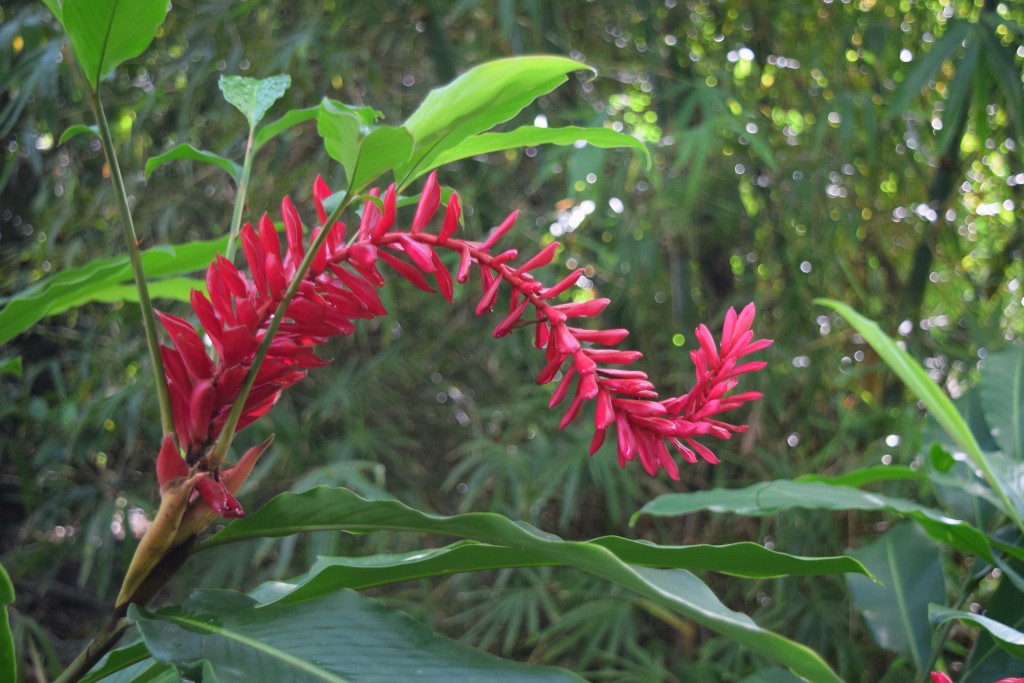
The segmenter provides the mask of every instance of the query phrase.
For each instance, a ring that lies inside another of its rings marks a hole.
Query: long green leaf
[[[939,624],[954,619],[972,623],[986,630],[994,639],[998,645],[1019,659],[1024,659],[1024,633],[1005,624],[980,614],[950,609],[933,603],[928,609],[928,615],[934,624]]]
[[[0,564],[0,680],[16,681],[17,666],[13,638],[7,606],[14,602],[15,594],[13,585],[4,567]]]
[[[569,671],[508,661],[439,636],[403,614],[389,610],[370,599],[350,591],[342,591],[319,600],[293,605],[276,604],[263,607],[244,595],[227,591],[197,591],[183,608],[153,613],[132,605],[128,613],[142,634],[149,650],[157,661],[187,666],[205,658],[221,683],[250,683],[257,681],[388,683],[407,680],[429,681],[579,682],[583,680]]]
[[[442,548],[359,558],[339,557],[319,558],[306,575],[289,582],[268,584],[254,596],[262,602],[281,599],[287,602],[303,601],[344,588],[361,589],[405,581],[465,572],[492,570],[511,567],[548,566],[555,564],[545,555],[514,548],[464,541]],[[610,550],[623,562],[641,566],[695,570],[709,570],[747,578],[768,578],[791,575],[810,575],[853,572],[866,573],[864,566],[847,556],[816,558],[799,557],[774,551],[754,543],[740,543],[721,546],[703,545],[668,547],[616,537],[602,537],[589,542]]]
[[[408,159],[412,151],[413,139],[406,129],[399,127],[378,127],[359,143],[358,156],[349,185],[349,192],[360,192],[381,175],[403,163]]]
[[[867,484],[885,481],[906,480],[927,480],[929,477],[927,473],[906,466],[884,465],[879,465],[859,469],[839,475],[832,476],[813,474],[802,475],[793,480],[799,482],[814,482],[859,488]]]
[[[101,296],[112,287],[131,282],[132,274],[127,256],[93,260],[81,267],[64,270],[51,277],[41,280],[25,290],[14,295],[0,312],[0,344],[5,343],[54,311],[61,311],[95,300],[93,296]],[[148,276],[155,278],[170,277],[205,269],[218,252],[224,252],[226,237],[214,240],[193,242],[186,244],[154,247],[143,252],[143,262]],[[176,280],[169,287],[182,288],[182,281]]]
[[[146,180],[160,166],[168,162],[178,160],[185,160],[198,161],[216,166],[227,172],[237,183],[240,178],[242,170],[238,164],[213,152],[197,149],[190,144],[183,143],[162,154],[148,159],[145,166],[145,174]]]
[[[565,146],[585,142],[596,147],[607,148],[629,147],[643,155],[649,169],[651,164],[651,157],[648,149],[641,141],[629,135],[604,128],[565,127],[559,128],[542,128],[534,126],[524,126],[505,133],[485,133],[473,136],[433,158],[431,162],[432,167],[439,167],[458,160],[492,152],[549,144]]]
[[[972,25],[965,21],[950,21],[944,34],[916,63],[886,104],[886,113],[888,117],[902,116],[913,99],[918,97],[944,62],[952,57],[971,32]]]
[[[436,165],[432,160],[449,149],[462,143],[468,138],[512,118],[538,97],[551,91],[566,81],[570,72],[592,68],[569,58],[554,56],[528,56],[497,60],[474,67],[447,85],[431,91],[420,106],[403,124],[416,140],[411,161],[396,169],[396,177],[401,189]]]
[[[517,524],[499,515],[488,513],[474,513],[450,517],[426,514],[412,509],[396,501],[367,501],[344,489],[318,487],[301,494],[286,493],[275,497],[254,514],[235,522],[200,544],[200,550],[251,538],[284,536],[307,531],[341,529],[352,531],[405,530],[449,535],[517,549],[535,554],[552,564],[568,565],[615,583],[667,608],[678,612],[788,667],[797,673],[815,681],[837,681],[835,674],[816,653],[775,633],[761,629],[748,616],[727,609],[698,578],[683,570],[652,569],[632,566],[598,543],[569,542],[521,523]]]
[[[923,367],[881,330],[879,326],[844,303],[828,299],[816,299],[815,303],[831,308],[841,315],[871,346],[887,365],[925,406],[929,413],[965,453],[970,461],[981,473],[1003,503],[1003,512],[1012,518],[1020,529],[1024,531],[1024,511],[1018,509],[1008,494],[1004,482],[1000,481],[969,427],[951,400],[931,379]]]
[[[1003,45],[999,36],[993,31],[979,30],[984,47],[985,58],[991,69],[996,80],[1001,86],[1000,90],[1006,101],[1006,113],[1017,136],[1024,136],[1024,88],[1021,83],[1021,72],[1017,65],[1015,53],[1017,48],[1015,45]]]
[[[64,0],[61,19],[68,34],[74,54],[94,92],[101,78],[127,60],[138,56],[149,46],[166,16],[170,3],[165,0]]]
[[[1020,659],[1014,657],[1006,650],[998,645],[996,639],[984,628],[979,634],[965,663],[963,673],[957,683],[990,683],[1004,677],[1011,667],[1020,667]],[[1004,578],[990,598],[985,612],[985,616],[1019,631],[1024,631],[1024,593]],[[1010,569],[1019,573],[1024,569],[1024,563],[1013,562]]]
[[[319,106],[290,110],[278,119],[260,127],[254,139],[254,152],[260,149],[271,140],[285,131],[295,126],[308,121],[315,120],[319,111]]]
[[[155,664],[141,640],[130,645],[113,650],[103,657],[90,671],[86,676],[81,679],[80,683],[94,683],[101,680],[110,681],[115,674],[120,674],[117,679],[130,680],[136,675],[143,673]],[[156,665],[165,669],[166,665]]]
[[[945,587],[938,543],[927,537],[915,524],[904,522],[894,526],[875,541],[850,553],[866,565],[883,583],[879,584],[856,576],[847,577],[855,606],[864,617],[876,643],[886,649],[909,658],[919,670],[929,659],[932,630],[928,617],[928,604],[945,598]]]
[[[788,480],[778,480],[756,484],[742,489],[716,489],[691,493],[677,493],[663,495],[649,502],[634,516],[634,520],[642,515],[670,517],[680,516],[704,510],[719,513],[729,513],[748,516],[765,516],[792,509],[833,510],[866,510],[885,511],[907,517],[919,523],[932,538],[992,561],[992,551],[985,534],[965,522],[947,517],[943,513],[904,499],[890,497],[846,487],[813,482],[796,482]]]
[[[991,429],[995,440],[1006,457],[1019,461],[1024,459],[1024,345],[1017,345],[988,355],[982,364],[980,390],[981,402],[985,420]]]

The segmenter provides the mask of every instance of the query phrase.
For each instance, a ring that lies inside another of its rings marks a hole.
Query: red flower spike
[[[221,516],[229,518],[237,518],[244,517],[244,510],[237,500],[222,482],[207,477],[197,481],[195,487],[203,501]]]
[[[443,296],[452,301],[452,277],[436,252],[443,248],[460,254],[456,280],[464,284],[476,266],[484,289],[475,311],[480,315],[494,307],[502,281],[510,286],[508,314],[493,330],[500,337],[523,325],[534,327],[534,345],[545,350],[545,363],[536,380],[540,385],[561,378],[549,402],[557,406],[573,389],[573,398],[560,424],[567,427],[591,400],[596,403],[591,454],[603,445],[609,428],[614,427],[620,464],[637,459],[649,473],[664,469],[673,480],[680,475],[669,446],[686,462],[718,462],[715,454],[696,439],[727,439],[746,428],[719,420],[721,415],[761,396],[757,391],[735,392],[739,375],[762,369],[766,363],[744,358],[772,343],[755,339],[751,328],[755,315],[753,306],[726,312],[719,345],[704,325],[696,330],[699,347],[689,355],[696,367],[694,386],[684,394],[660,400],[646,373],[628,367],[642,358],[639,352],[615,348],[629,333],[622,329],[600,330],[581,321],[599,315],[610,303],[604,298],[553,304],[554,299],[574,286],[584,270],[576,269],[548,288],[530,273],[550,263],[559,248],[554,242],[516,266],[513,248],[494,256],[490,251],[511,228],[519,213],[513,211],[481,244],[454,238],[463,206],[455,194],[450,197],[443,224],[436,235],[425,230],[439,207],[440,190],[434,173],[426,181],[410,230],[396,229],[396,186],[384,192],[383,209],[371,202],[366,205],[358,233],[350,245],[344,245],[339,223],[326,235],[309,272],[305,272],[243,407],[237,430],[249,425],[273,407],[284,389],[304,378],[307,369],[322,364],[313,349],[331,337],[352,334],[354,320],[372,318],[386,313],[375,290],[386,281],[377,267],[379,258],[420,289],[434,291],[426,279],[431,272]],[[191,296],[194,310],[218,354],[214,364],[194,327],[178,317],[160,314],[173,346],[162,348],[177,435],[186,460],[164,448],[158,462],[158,479],[181,475],[192,464],[203,496],[220,515],[242,514],[229,485],[229,468],[218,481],[219,464],[205,461],[206,449],[219,436],[262,339],[307,247],[296,207],[286,197],[281,206],[287,240],[287,254],[270,219],[264,215],[256,229],[247,223],[241,234],[249,275],[218,256],[207,272],[209,299],[197,292]],[[320,224],[311,230],[310,243],[327,227],[323,203],[332,192],[319,178],[313,192]]]
[[[175,478],[188,476],[189,471],[188,467],[182,458],[176,445],[172,434],[166,434],[163,438],[160,450],[158,454],[156,466],[158,481],[161,486]]]

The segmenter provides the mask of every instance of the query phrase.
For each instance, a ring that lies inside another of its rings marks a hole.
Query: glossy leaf
[[[818,482],[826,484],[859,488],[868,484],[885,481],[906,480],[928,480],[928,475],[924,472],[907,466],[889,465],[878,465],[855,470],[839,475],[828,475],[808,474],[797,477],[794,481],[801,482]]]
[[[317,117],[317,128],[319,135],[323,138],[326,150],[331,158],[342,164],[350,181],[353,176],[359,155],[359,144],[365,124],[357,115],[333,102],[326,100],[320,105]]]
[[[981,472],[988,483],[998,495],[1003,505],[1003,512],[1012,517],[1020,528],[1024,531],[1024,509],[1019,510],[1008,495],[1005,483],[998,480],[988,459],[982,451],[974,435],[952,401],[930,377],[921,365],[884,333],[876,323],[863,316],[844,303],[826,299],[816,299],[815,302],[835,310],[855,329],[860,333],[887,365],[925,406],[929,413],[951,438],[966,454],[970,462]]]
[[[1006,457],[1018,460],[1024,460],[1024,345],[1016,345],[988,355],[981,366],[980,396],[986,424],[991,428],[993,437]]]
[[[396,167],[408,159],[413,147],[413,138],[404,128],[380,127],[372,131],[359,145],[358,158],[349,181],[349,191],[362,191],[382,174]]]
[[[571,566],[624,587],[666,608],[687,616],[813,680],[836,681],[835,675],[817,654],[805,647],[759,627],[747,616],[727,609],[699,579],[684,570],[651,569],[628,564],[597,542],[570,542],[492,513],[474,513],[449,517],[427,514],[412,509],[397,501],[368,501],[345,489],[318,487],[301,494],[282,493],[245,519],[237,520],[199,545],[199,550],[251,538],[284,536],[307,531],[342,529],[350,531],[399,530],[417,531],[461,537],[512,548],[541,557],[548,563]]]
[[[0,564],[0,680],[7,680],[12,681],[16,680],[17,665],[12,632],[10,624],[9,613],[7,606],[13,603],[15,598],[14,588],[9,576],[3,566]]]
[[[304,576],[289,582],[267,584],[255,596],[262,602],[277,600],[296,602],[311,599],[342,588],[361,589],[405,581],[464,572],[492,570],[513,567],[560,565],[542,554],[509,547],[478,543],[473,541],[462,541],[443,548],[367,557],[321,557]],[[798,557],[771,550],[753,542],[724,545],[662,546],[615,537],[602,537],[589,542],[613,552],[623,562],[642,566],[712,571],[749,578],[767,578],[791,575],[810,575],[867,571],[856,561],[847,556],[817,558]]]
[[[102,78],[122,63],[139,55],[149,46],[166,16],[170,3],[165,0],[133,0],[127,3],[116,0],[64,0],[60,18],[67,31],[74,55],[94,91]]]
[[[933,604],[928,606],[928,614],[933,624],[940,624],[953,619],[971,623],[984,629],[994,639],[997,644],[1018,659],[1024,659],[1024,633],[1005,624],[983,615],[969,612],[950,609],[937,604]]]
[[[251,598],[229,591],[197,591],[182,608],[151,612],[131,605],[128,617],[136,624],[155,660],[187,666],[205,658],[221,683],[249,683],[253,681],[386,682],[407,680],[428,681],[533,681],[558,682],[583,681],[572,672],[509,661],[442,637],[397,611],[388,610],[369,598],[344,590],[319,600],[293,605],[277,604],[261,607]]]
[[[85,677],[81,679],[80,683],[95,683],[96,681],[131,680],[137,675],[142,674],[152,667],[168,668],[164,665],[156,664],[152,659],[143,642],[139,641],[130,645],[113,650],[102,658]]]
[[[496,60],[474,67],[447,85],[431,91],[420,106],[403,124],[416,140],[413,155],[409,162],[396,169],[396,179],[401,189],[436,165],[433,159],[470,138],[512,118],[534,100],[564,83],[571,72],[591,68],[577,61],[557,56],[529,56]]]
[[[544,128],[533,126],[523,126],[507,133],[485,133],[473,136],[432,159],[431,163],[432,167],[438,167],[462,159],[493,152],[547,144],[566,146],[584,142],[596,147],[607,148],[628,147],[640,153],[645,159],[648,169],[651,165],[650,154],[646,146],[639,140],[629,135],[606,128],[565,127],[559,128]]]
[[[269,109],[279,98],[283,96],[292,83],[289,75],[276,75],[261,79],[239,76],[226,76],[222,75],[219,80],[219,86],[225,99],[239,110],[247,119],[251,128],[255,128]]]
[[[132,282],[131,269],[127,255],[103,259],[96,259],[80,267],[67,269],[40,281],[10,298],[0,313],[0,345],[27,330],[45,316],[93,301],[95,296],[102,296],[112,288]],[[204,270],[216,254],[225,251],[226,237],[208,241],[198,241],[180,245],[168,245],[151,248],[143,252],[143,262],[148,277],[161,278]],[[177,281],[169,286],[181,291],[181,282]]]
[[[991,560],[992,552],[984,533],[964,522],[950,518],[938,511],[901,498],[894,498],[843,486],[836,486],[815,482],[794,482],[787,479],[755,484],[741,489],[716,489],[691,493],[665,494],[649,502],[634,516],[634,520],[643,515],[674,517],[705,510],[718,513],[728,513],[749,516],[765,516],[792,509],[805,509],[838,511],[849,510],[869,510],[886,511],[913,519],[935,540],[948,543],[967,552]]]
[[[241,175],[241,166],[230,160],[207,150],[199,150],[187,143],[182,143],[163,154],[148,159],[145,166],[145,174],[146,180],[160,166],[170,161],[183,160],[198,161],[216,166],[227,172],[237,182]]]
[[[855,576],[846,577],[855,606],[864,618],[876,643],[888,650],[904,656],[914,662],[916,668],[921,669],[929,659],[932,630],[928,617],[928,603],[945,600],[945,588],[939,546],[912,523],[905,522],[894,526],[875,541],[849,553],[862,562],[881,580],[883,585]]]

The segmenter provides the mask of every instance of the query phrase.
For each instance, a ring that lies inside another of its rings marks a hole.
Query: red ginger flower
[[[934,683],[953,683],[951,678],[947,674],[940,672],[931,672],[930,676],[933,682]],[[994,682],[996,683],[1024,683],[1024,678],[1005,678]]]
[[[481,243],[453,238],[462,212],[457,194],[450,197],[440,230],[436,234],[424,230],[439,208],[440,190],[434,173],[426,181],[409,231],[395,230],[396,190],[394,183],[385,191],[381,207],[367,200],[356,235],[346,244],[344,223],[324,227],[327,217],[322,203],[332,192],[319,177],[312,188],[320,225],[312,230],[311,242],[325,229],[330,230],[302,280],[245,402],[238,429],[244,428],[269,410],[285,388],[300,380],[309,368],[325,363],[314,355],[312,348],[333,336],[353,333],[353,320],[372,318],[386,313],[375,290],[386,282],[378,267],[382,261],[418,288],[433,292],[428,275],[449,302],[453,301],[453,277],[436,253],[440,247],[461,255],[455,280],[464,284],[475,267],[484,291],[475,310],[478,315],[494,308],[502,281],[512,285],[507,314],[493,331],[498,338],[521,326],[534,325],[536,347],[545,349],[547,362],[536,381],[542,385],[561,378],[549,404],[553,407],[573,393],[560,427],[575,419],[586,401],[596,402],[592,455],[602,445],[608,429],[615,426],[620,465],[636,458],[651,475],[664,468],[673,479],[680,478],[670,445],[688,462],[719,462],[712,452],[694,437],[726,439],[747,427],[719,421],[716,416],[761,396],[756,391],[727,395],[738,383],[738,375],[765,367],[764,361],[739,363],[742,358],[771,344],[769,340],[755,340],[750,328],[755,314],[754,305],[727,312],[720,348],[702,324],[696,332],[701,347],[690,354],[697,368],[696,383],[689,393],[660,401],[645,372],[621,367],[634,363],[642,354],[612,348],[629,334],[626,330],[585,329],[576,321],[598,315],[610,302],[602,298],[583,302],[555,303],[556,297],[574,286],[583,269],[576,270],[550,288],[537,281],[530,272],[551,262],[559,245],[554,242],[518,266],[515,249],[492,254],[493,247],[513,225],[519,213],[514,212]],[[275,227],[265,214],[256,230],[248,223],[240,235],[250,271],[249,277],[219,255],[207,269],[208,296],[193,290],[192,305],[217,354],[216,363],[208,356],[198,332],[184,320],[168,314],[159,315],[175,346],[162,348],[178,439],[189,465],[198,464],[221,431],[275,311],[305,254],[300,217],[287,196],[281,203],[288,248],[283,256]],[[525,317],[532,306],[533,320]]]

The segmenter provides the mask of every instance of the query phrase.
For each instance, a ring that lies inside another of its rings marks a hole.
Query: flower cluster
[[[439,292],[453,302],[453,280],[465,284],[475,270],[483,291],[475,308],[478,316],[495,308],[503,281],[509,285],[507,312],[492,332],[496,338],[532,325],[536,347],[545,350],[547,363],[537,378],[539,385],[557,381],[550,406],[569,400],[560,427],[573,422],[586,402],[594,402],[594,435],[589,452],[596,453],[614,426],[620,465],[635,459],[652,475],[664,468],[673,479],[680,477],[672,448],[687,462],[718,460],[696,437],[726,438],[747,428],[718,420],[719,415],[761,396],[756,392],[731,394],[741,374],[763,368],[762,361],[740,362],[746,356],[771,344],[770,340],[755,340],[751,327],[755,313],[753,305],[727,312],[720,346],[703,324],[696,331],[700,347],[690,355],[696,366],[696,383],[687,394],[660,400],[645,372],[627,367],[642,357],[639,352],[612,348],[627,336],[627,330],[586,328],[584,321],[600,313],[610,303],[606,298],[559,303],[559,296],[574,286],[583,271],[578,269],[550,287],[535,279],[533,271],[552,262],[559,245],[554,242],[519,264],[515,249],[496,252],[495,247],[513,225],[519,212],[513,212],[481,242],[454,238],[462,214],[458,195],[451,195],[439,231],[425,230],[439,209],[441,194],[435,174],[428,176],[409,230],[395,230],[397,209],[395,184],[365,203],[357,231],[347,242],[344,223],[328,225],[323,202],[332,192],[319,177],[312,189],[320,223],[310,234],[311,244],[323,230],[329,230],[305,274],[299,271],[305,252],[302,224],[293,202],[287,196],[280,205],[288,244],[284,254],[274,225],[265,214],[255,229],[248,223],[240,233],[250,275],[220,256],[209,267],[206,278],[209,297],[193,290],[191,304],[217,355],[211,360],[196,329],[183,319],[165,313],[159,316],[174,345],[162,348],[178,439],[189,465],[202,467],[201,460],[221,431],[275,312],[293,278],[302,278],[246,399],[238,429],[242,429],[270,409],[285,388],[300,380],[309,368],[322,364],[312,349],[332,336],[352,334],[354,321],[386,314],[376,291],[386,281],[379,266],[385,265],[424,291]],[[442,249],[457,253],[460,259],[454,278],[437,253]],[[210,477],[204,487],[212,489],[218,478]],[[238,514],[221,504],[220,513]]]
[[[953,683],[951,678],[947,674],[940,672],[931,672],[930,677],[933,683]],[[1024,683],[1024,678],[1005,678],[994,682],[996,683]]]

